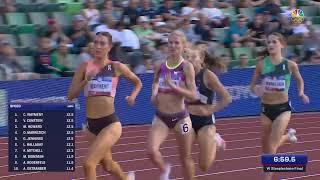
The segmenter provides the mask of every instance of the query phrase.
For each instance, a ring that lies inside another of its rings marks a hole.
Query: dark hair
[[[112,44],[112,35],[108,32],[97,32],[96,35],[97,37],[99,35],[104,36],[108,38],[109,44]]]
[[[256,52],[256,56],[265,56],[263,57],[269,56],[269,52],[268,52],[267,48],[264,48]]]
[[[280,42],[283,46],[287,46],[285,45],[287,44],[285,38],[282,34],[277,32],[272,32],[274,33],[269,34],[268,37],[272,36],[276,36]]]
[[[219,68],[217,69],[222,70],[226,69],[226,67],[222,62],[222,60],[218,57],[211,55],[206,51],[204,53],[204,66],[211,69],[212,68]]]

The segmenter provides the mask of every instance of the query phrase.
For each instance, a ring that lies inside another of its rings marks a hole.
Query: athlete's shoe
[[[226,144],[225,140],[221,137],[219,133],[216,133],[215,138],[217,145],[217,147],[221,150],[225,150],[226,148]]]
[[[171,165],[170,164],[166,164],[165,169],[165,170],[160,176],[160,180],[169,180],[169,176],[171,171]]]
[[[296,134],[296,130],[291,128],[289,129],[287,135],[288,133],[289,141],[292,143],[296,143],[298,139],[297,138],[295,134]]]

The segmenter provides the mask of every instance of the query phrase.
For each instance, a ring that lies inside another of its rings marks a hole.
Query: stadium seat
[[[32,12],[28,13],[32,24],[39,25],[47,25],[48,17],[46,13],[44,12]]]
[[[29,56],[17,56],[16,59],[17,57],[17,62],[28,72],[33,72],[34,66],[34,61],[33,57]]]
[[[71,64],[71,68],[74,69],[76,69],[78,64],[78,60],[80,59],[76,58],[79,56],[75,54],[70,54],[67,56],[70,56],[70,59],[73,61],[69,64]]]
[[[15,6],[17,10],[17,12],[37,12],[41,11],[42,4],[36,3],[31,3],[29,4],[18,4]]]
[[[32,3],[32,0],[14,0],[16,4],[28,4]]]
[[[258,46],[254,48],[253,53],[253,57],[257,57],[258,53],[259,52],[260,52],[266,49],[268,47],[264,46]]]
[[[230,56],[231,58],[231,52],[229,48],[218,48],[214,49],[214,52],[213,52],[215,56],[219,57],[224,54]]]
[[[36,32],[35,28],[36,29],[34,24],[23,24],[25,25],[18,26],[17,29],[17,33],[20,34],[29,34],[34,33]]]
[[[2,15],[0,13],[0,25],[4,24],[4,20]]]
[[[18,36],[20,40],[20,44],[24,47],[27,47],[32,48],[36,47],[36,38],[34,34],[19,34]]]
[[[312,19],[312,24],[320,24],[320,16],[313,16]]]
[[[56,19],[59,23],[59,24],[63,26],[67,26],[71,24],[71,16],[68,14],[64,12],[55,12],[52,14],[54,19]]]
[[[17,37],[13,34],[5,34],[6,38],[7,41],[8,39],[8,43],[9,42],[11,46],[16,47],[18,45],[17,41]]]
[[[55,0],[56,3],[72,3],[76,1],[73,0]]]
[[[33,54],[33,50],[32,52],[31,48],[27,47],[18,46],[16,47],[15,48],[17,56],[31,56]]]
[[[304,11],[304,16],[317,16],[318,14],[318,8],[315,6],[301,6],[298,8],[302,9],[303,13]]]
[[[247,47],[240,47],[236,48],[232,48],[233,58],[234,59],[238,60],[240,54],[246,54],[250,60],[251,59],[253,58],[253,53],[251,49]]]
[[[42,12],[63,12],[65,10],[66,6],[66,4],[64,3],[47,3],[49,4],[44,4],[41,9]]]
[[[53,1],[51,0],[34,0],[38,3],[47,3],[45,4],[50,3]]]
[[[226,8],[220,9],[223,13],[225,16],[229,16],[230,17],[232,21],[236,19],[236,14],[237,16],[236,9],[233,7],[229,8]]]
[[[19,25],[28,24],[27,17],[25,13],[19,13],[13,12],[15,13],[7,13],[5,14],[7,22],[10,25]]]
[[[312,27],[316,30],[320,30],[320,24],[313,24]]]
[[[0,25],[0,34],[11,34],[15,32],[16,32],[16,28],[12,27],[14,26],[6,25]]]
[[[226,35],[229,28],[213,28],[212,30],[215,36],[219,42],[220,43],[222,43],[222,45],[225,41]]]
[[[256,8],[239,8],[239,12],[242,14],[243,14],[250,19],[253,19],[256,13]]]
[[[69,14],[79,14],[81,11],[83,7],[82,8],[83,3],[68,3],[66,6],[65,12]]]
[[[291,45],[290,45],[286,47],[284,53],[285,56],[287,56],[291,54],[297,54],[295,48],[295,46]]]

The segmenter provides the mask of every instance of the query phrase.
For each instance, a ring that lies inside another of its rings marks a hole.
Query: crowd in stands
[[[62,77],[71,76],[80,64],[91,59],[94,52],[93,38],[97,32],[109,32],[112,36],[114,46],[110,56],[111,60],[119,60],[128,65],[137,74],[153,72],[153,64],[165,60],[167,52],[167,37],[170,32],[177,30],[184,32],[190,42],[204,47],[209,53],[218,57],[229,68],[250,68],[267,55],[265,44],[266,35],[273,32],[280,32],[286,37],[288,45],[284,53],[285,57],[300,64],[320,64],[320,2],[315,0],[199,0],[176,1],[172,0],[102,0],[98,1],[92,0],[79,0],[74,2],[81,3],[82,7],[77,13],[62,12],[63,16],[52,16],[52,12],[41,12],[46,15],[44,24],[38,28],[34,35],[25,39],[19,34],[6,32],[2,27],[10,27],[9,14],[19,13],[18,0],[3,0],[0,10],[0,80],[21,79],[30,79],[46,77]],[[293,9],[302,9],[304,13],[304,20],[300,23],[293,23],[290,18]],[[28,51],[21,51],[21,47],[17,43],[27,44]],[[32,25],[32,10],[27,9],[28,18]],[[23,0],[32,3],[37,3],[37,0]],[[66,21],[67,17],[72,17],[70,22]],[[45,0],[49,3],[53,1]],[[54,1],[59,4],[59,0]]]

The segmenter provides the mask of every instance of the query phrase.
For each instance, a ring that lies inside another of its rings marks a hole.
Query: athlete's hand
[[[170,72],[165,75],[165,80],[166,84],[172,88],[176,87],[175,86],[175,85],[172,81],[171,77],[171,73]]]
[[[158,99],[157,95],[152,95],[151,97],[151,101],[154,106],[157,106],[158,104]]]
[[[96,75],[96,73],[92,72],[88,72],[85,76],[85,81],[87,82],[93,79],[93,77],[97,76]]]
[[[133,106],[135,104],[135,100],[136,98],[132,96],[128,96],[125,98],[127,101],[127,103],[131,106]]]
[[[307,95],[303,94],[301,95],[300,96],[304,104],[308,104],[309,102],[309,97]]]
[[[258,97],[262,97],[264,93],[263,88],[262,86],[256,85],[253,89],[254,95],[255,93]]]

